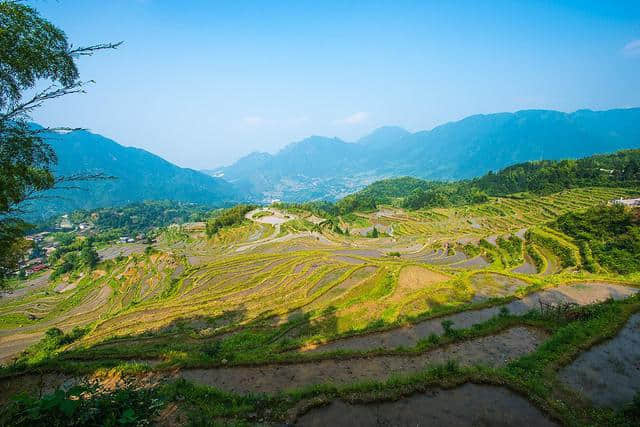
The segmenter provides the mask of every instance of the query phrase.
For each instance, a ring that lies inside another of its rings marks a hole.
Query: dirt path
[[[547,418],[543,413],[524,398],[505,388],[483,385],[465,384],[453,389],[435,389],[391,402],[380,402],[354,405],[340,401],[335,401],[325,407],[313,409],[297,419],[296,425],[313,427],[318,426],[352,427],[371,426],[517,426],[545,427],[558,425]]]
[[[498,315],[502,306],[497,306],[479,310],[467,311],[424,321],[407,327],[376,333],[351,337],[304,349],[302,351],[322,352],[340,350],[368,350],[378,348],[395,348],[401,346],[415,346],[419,340],[428,337],[431,333],[440,335],[444,332],[441,323],[445,320],[451,320],[454,328],[467,328]],[[593,282],[565,285],[535,293],[505,305],[511,314],[521,315],[539,307],[539,301],[558,303],[559,302],[573,302],[583,305],[605,300],[610,297],[617,299],[623,299],[636,293],[639,289],[613,284]]]
[[[177,375],[193,382],[211,386],[227,391],[242,393],[251,392],[271,393],[326,383],[343,384],[367,380],[382,381],[394,375],[412,373],[423,369],[426,365],[454,360],[464,365],[479,364],[500,365],[535,350],[546,336],[540,331],[523,327],[515,327],[496,335],[484,337],[436,349],[418,356],[384,356],[339,360],[333,359],[307,363],[287,364],[279,364],[206,369],[191,369],[179,371]]]
[[[559,375],[562,381],[587,397],[596,404],[603,406],[620,407],[631,401],[636,393],[640,392],[640,313],[632,316],[618,335],[606,342],[594,347],[582,354],[572,363],[560,371]]]

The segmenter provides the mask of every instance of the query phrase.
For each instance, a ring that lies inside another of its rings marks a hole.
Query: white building
[[[619,198],[621,199],[615,199],[610,203],[617,204],[627,206],[640,206],[640,198],[629,199],[625,199]]]

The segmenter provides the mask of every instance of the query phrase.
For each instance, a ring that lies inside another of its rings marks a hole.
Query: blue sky
[[[123,46],[115,51],[80,60],[82,78],[96,80],[87,93],[52,102],[33,115],[42,124],[86,127],[126,145],[145,148],[181,166],[206,169],[229,163],[254,150],[274,152],[286,144],[314,134],[354,140],[381,125],[399,125],[415,132],[473,114],[539,108],[563,110],[640,107],[640,1],[340,1],[297,1],[57,0],[35,0],[28,2],[65,31],[75,45],[123,40]]]

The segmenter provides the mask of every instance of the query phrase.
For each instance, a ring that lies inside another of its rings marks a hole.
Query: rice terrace
[[[0,0],[0,426],[581,426],[640,427],[640,107],[640,39],[640,3],[583,1],[337,2],[68,1]]]
[[[187,419],[195,407],[200,415],[240,423],[294,423],[316,425],[349,423],[339,407],[358,412],[361,405],[418,405],[443,422],[477,422],[498,423],[523,418],[533,425],[608,421],[634,397],[621,384],[638,384],[637,334],[627,332],[637,345],[622,346],[618,353],[589,356],[629,327],[637,332],[638,286],[633,274],[616,274],[601,267],[592,273],[584,268],[585,258],[572,237],[548,225],[567,212],[600,206],[608,200],[636,195],[635,190],[597,187],[565,190],[550,196],[499,197],[471,206],[407,210],[395,203],[326,220],[301,205],[275,205],[264,208],[240,208],[240,220],[207,236],[213,222],[170,226],[151,245],[109,244],[99,252],[108,255],[110,247],[132,248],[123,255],[102,259],[92,271],[76,271],[45,280],[37,277],[4,294],[0,305],[2,376],[1,383],[4,399],[17,392],[43,393],[59,387],[95,382],[109,391],[121,386],[140,387],[166,404],[155,416],[160,424],[174,417]],[[474,386],[504,410],[450,415],[443,397],[462,407]],[[573,366],[586,357],[595,370],[624,370],[625,375],[610,374],[594,396]],[[393,229],[391,234],[380,233],[377,238],[362,236],[357,230],[369,227]],[[567,266],[565,248],[574,256]],[[526,416],[510,406],[525,407]]]

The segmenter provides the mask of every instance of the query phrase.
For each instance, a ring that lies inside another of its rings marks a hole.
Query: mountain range
[[[248,193],[258,195],[265,201],[276,199],[295,201],[323,198],[336,199],[359,189],[379,179],[401,176],[411,176],[432,180],[451,180],[475,177],[517,163],[534,160],[576,158],[628,148],[640,148],[640,108],[601,111],[581,110],[571,113],[548,110],[526,110],[515,112],[471,116],[459,121],[445,124],[431,130],[412,133],[397,127],[383,127],[355,142],[349,142],[336,138],[313,136],[287,146],[274,155],[267,153],[252,153],[229,166],[206,172],[229,181]]]
[[[431,180],[452,180],[476,177],[521,162],[544,159],[580,158],[595,154],[640,147],[640,108],[601,111],[581,110],[571,113],[548,110],[527,110],[515,112],[472,116],[425,131],[412,133],[399,127],[383,127],[354,142],[320,136],[313,136],[287,146],[275,154],[253,152],[229,166],[213,170],[199,171],[179,167],[145,150],[123,146],[112,140],[87,131],[44,134],[58,156],[57,175],[66,176],[78,173],[102,173],[118,178],[114,180],[81,182],[82,189],[50,191],[29,206],[28,219],[39,219],[74,210],[111,206],[146,200],[162,199],[216,206],[228,205],[238,201],[269,202],[276,199],[287,201],[336,200],[383,178],[410,176]]]
[[[82,130],[66,133],[48,132],[42,135],[57,153],[58,161],[55,171],[56,176],[70,176],[76,174],[92,174],[101,173],[116,178],[107,180],[89,181],[68,184],[78,189],[53,190],[45,192],[41,198],[25,206],[27,212],[26,217],[32,220],[45,219],[54,215],[79,209],[88,209],[118,205],[147,200],[170,200],[196,203],[213,206],[223,206],[239,200],[239,194],[236,188],[225,180],[213,177],[192,169],[181,168],[143,149],[122,146],[114,141],[97,134]]]

